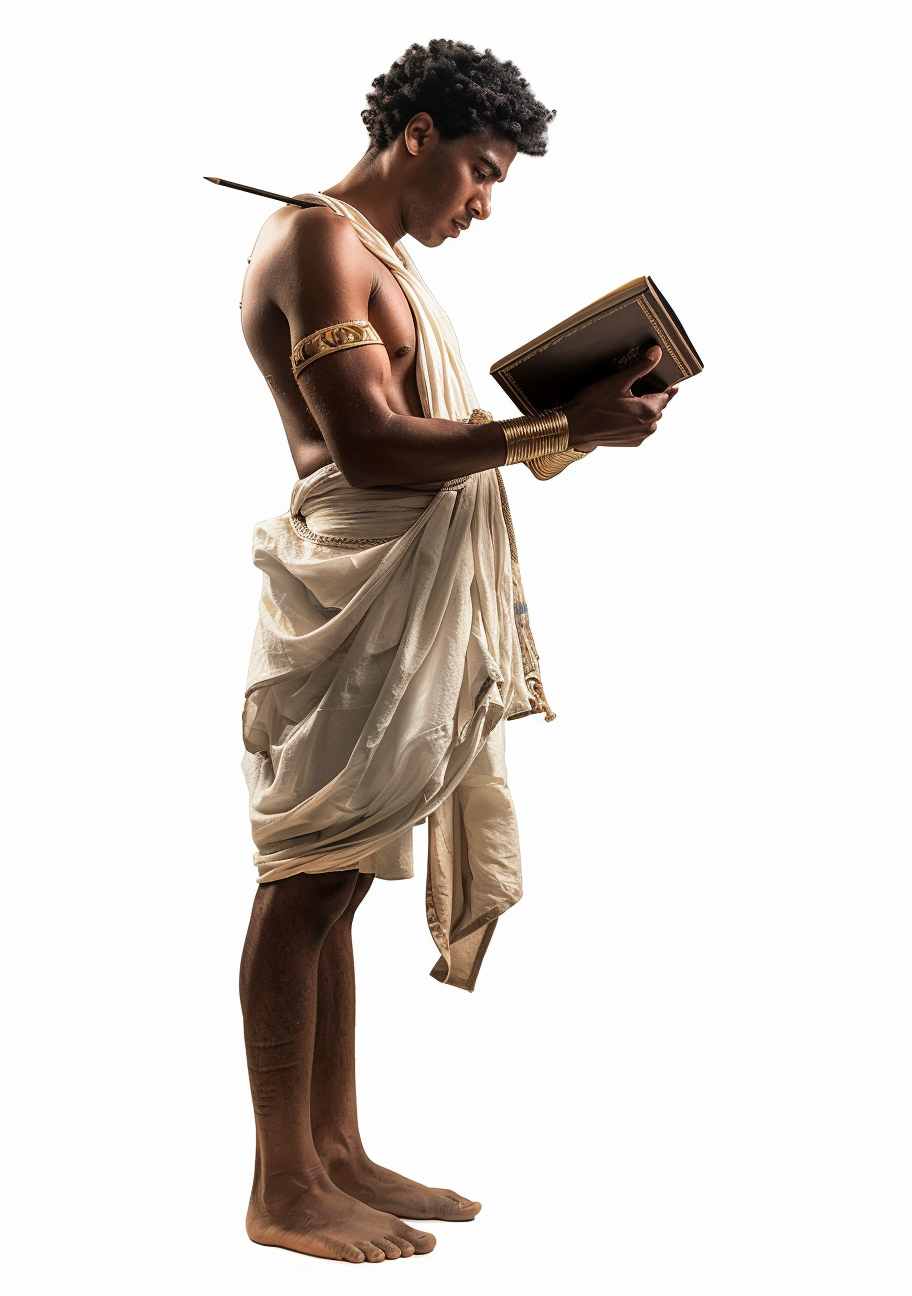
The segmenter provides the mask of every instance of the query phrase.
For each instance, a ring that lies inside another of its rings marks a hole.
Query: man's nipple
[[[408,345],[404,345],[397,349],[395,353],[396,358],[402,358],[410,352],[412,348]]]

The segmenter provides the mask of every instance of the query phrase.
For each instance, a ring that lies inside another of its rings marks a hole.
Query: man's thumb
[[[660,346],[654,345],[647,349],[644,355],[635,362],[624,368],[622,372],[628,387],[635,381],[651,371],[657,364],[663,355]]]

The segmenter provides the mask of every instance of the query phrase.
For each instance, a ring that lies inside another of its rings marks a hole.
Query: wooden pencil
[[[297,205],[301,207],[309,207],[313,205],[294,198],[223,179],[206,176],[202,178],[214,184],[229,187],[234,189],[269,198],[283,203]]]

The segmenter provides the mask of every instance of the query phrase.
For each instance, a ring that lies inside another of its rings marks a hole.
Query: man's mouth
[[[456,233],[451,236],[458,239],[459,232],[462,232],[468,229],[468,223],[463,223],[458,221],[454,218],[452,222],[456,229]]]

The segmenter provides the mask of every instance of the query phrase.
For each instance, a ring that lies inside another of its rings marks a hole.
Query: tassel
[[[546,722],[556,720],[556,714],[550,707],[540,679],[537,677],[527,678],[526,683],[530,693],[531,709],[533,713],[544,713]]]

